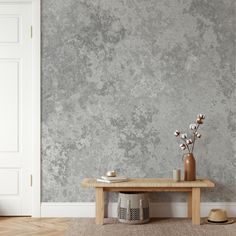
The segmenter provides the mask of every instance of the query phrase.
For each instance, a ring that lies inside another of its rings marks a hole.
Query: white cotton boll
[[[190,139],[189,139],[187,140],[186,141],[187,144],[192,144],[194,142]]]
[[[198,129],[197,128],[197,125],[195,124],[190,124],[189,129],[194,130]]]
[[[203,119],[202,119],[198,117],[196,121],[198,125],[199,124],[203,124]]]
[[[198,118],[203,119],[205,119],[205,115],[203,114],[198,114]]]
[[[186,148],[186,145],[184,144],[180,144],[180,148],[183,150],[187,149]]]
[[[181,135],[182,140],[183,139],[186,139],[187,138],[187,134],[185,133]]]
[[[197,138],[201,138],[201,134],[196,132],[196,134],[195,134]]]
[[[176,137],[180,135],[180,131],[176,130],[174,134]]]
[[[187,149],[186,148],[186,145],[184,144],[180,144],[180,148],[183,150]]]

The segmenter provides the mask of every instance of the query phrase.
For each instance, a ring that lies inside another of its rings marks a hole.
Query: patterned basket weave
[[[149,202],[148,193],[127,192],[127,193],[123,192],[119,193],[118,202],[118,210],[117,208],[119,222],[131,224],[138,224],[147,223],[149,220]]]

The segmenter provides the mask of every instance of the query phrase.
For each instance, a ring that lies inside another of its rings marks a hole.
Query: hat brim
[[[225,222],[217,222],[209,221],[208,218],[205,218],[204,222],[208,224],[216,225],[220,225],[231,224],[235,222],[234,219],[229,219]]]

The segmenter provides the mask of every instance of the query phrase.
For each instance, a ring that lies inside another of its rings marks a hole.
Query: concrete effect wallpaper
[[[212,179],[218,187],[203,192],[203,201],[236,201],[236,89],[235,66],[235,0],[229,0],[65,0],[42,0],[42,201],[88,201],[94,201],[94,190],[84,189],[80,186],[83,177],[99,177],[108,170],[115,169],[119,174],[131,177],[171,177],[173,168],[183,168],[182,153],[173,134],[175,129],[186,130],[199,112],[206,114],[206,123],[201,127],[202,138],[196,145],[195,152],[198,176]],[[152,194],[153,201],[185,201],[185,194]],[[115,195],[110,194],[110,200],[115,200]]]

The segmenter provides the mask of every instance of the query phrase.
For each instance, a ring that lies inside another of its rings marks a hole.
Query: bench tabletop
[[[118,187],[116,188],[122,187],[126,188],[139,187],[143,188],[147,187],[158,187],[174,187],[174,188],[178,187],[183,188],[183,187],[187,188],[200,187],[214,187],[215,185],[213,182],[207,179],[199,179],[195,181],[185,181],[175,182],[171,179],[157,178],[129,178],[127,182],[111,183],[105,183],[99,182],[94,178],[85,178],[82,182],[82,186],[85,187],[102,187],[106,188],[113,187]]]

